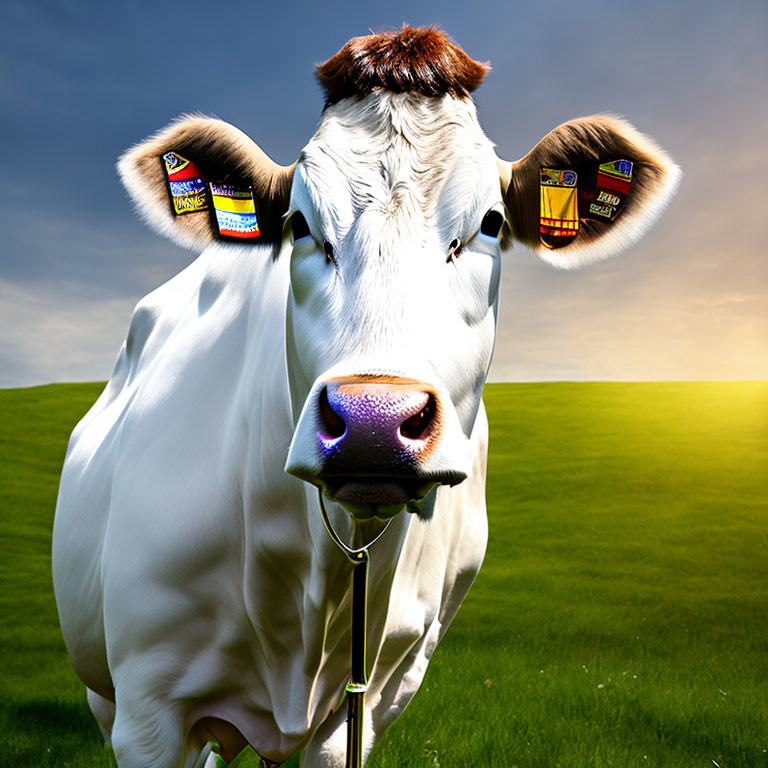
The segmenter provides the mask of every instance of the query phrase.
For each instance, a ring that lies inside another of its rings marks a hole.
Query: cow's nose
[[[319,487],[328,498],[342,503],[353,516],[364,518],[373,514],[383,517],[395,514],[404,506],[423,498],[437,485],[456,485],[466,478],[471,467],[469,446],[447,390],[416,379],[385,375],[357,374],[346,377],[322,377],[315,382],[306,401],[297,425],[286,462],[286,471]]]
[[[321,389],[318,402],[319,412],[319,425],[318,436],[325,447],[343,449],[341,444],[364,442],[368,449],[382,448],[400,455],[401,460],[410,453],[418,453],[426,448],[428,440],[438,424],[436,396],[418,384],[388,383],[329,382]]]
[[[442,426],[442,410],[438,393],[425,383],[409,379],[372,377],[325,381],[320,388],[317,400],[316,437],[322,456],[318,478],[328,497],[350,505],[373,505],[379,508],[389,506],[396,509],[411,500],[421,498],[436,484],[458,482],[464,478],[451,471],[435,471],[429,464],[430,457],[440,441]]]

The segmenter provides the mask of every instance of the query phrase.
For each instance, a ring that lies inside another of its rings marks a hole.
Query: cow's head
[[[150,223],[182,244],[198,249],[222,237],[222,216],[237,214],[227,236],[245,247],[267,242],[279,259],[290,259],[286,351],[296,426],[285,470],[317,486],[357,517],[387,516],[425,496],[435,485],[460,483],[470,471],[469,443],[493,349],[502,251],[511,250],[516,240],[556,267],[571,268],[612,255],[634,243],[653,222],[674,191],[680,171],[654,143],[621,120],[603,115],[560,124],[518,162],[500,161],[478,123],[471,95],[487,71],[438,31],[403,28],[402,32],[356,38],[317,70],[327,100],[318,129],[293,167],[278,167],[244,134],[220,120],[187,116],[127,153],[119,162],[123,181]],[[253,190],[258,232],[254,229],[248,204],[219,194],[222,185]],[[195,199],[195,184],[176,184],[176,211],[168,203],[168,181],[191,175],[203,192]],[[167,153],[191,162],[194,170],[176,175],[162,160]]]

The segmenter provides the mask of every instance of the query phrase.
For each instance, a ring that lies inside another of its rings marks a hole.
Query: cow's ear
[[[638,132],[627,122],[610,116],[596,115],[566,122],[549,133],[521,160],[511,163],[499,161],[499,171],[513,237],[533,249],[541,258],[558,267],[573,268],[608,257],[634,244],[654,222],[674,193],[681,175],[680,169],[651,139]]]
[[[288,208],[293,168],[276,165],[246,134],[222,120],[186,114],[153,136],[129,149],[118,160],[118,173],[141,217],[156,231],[185,247],[200,250],[216,239],[247,243],[275,242],[281,238],[282,217]]]

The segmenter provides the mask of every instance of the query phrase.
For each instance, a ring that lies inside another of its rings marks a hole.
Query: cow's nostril
[[[399,427],[400,434],[407,439],[415,440],[425,437],[428,429],[434,418],[436,410],[436,403],[433,395],[429,394],[426,404],[419,412],[405,420]]]
[[[324,435],[329,438],[337,438],[342,436],[346,430],[346,425],[342,418],[334,411],[328,400],[327,387],[323,387],[319,396],[319,405],[320,417]]]

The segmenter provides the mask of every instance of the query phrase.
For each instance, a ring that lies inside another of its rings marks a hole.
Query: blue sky
[[[505,258],[498,343],[491,378],[496,380],[685,379],[768,378],[768,239],[762,232],[768,195],[768,4],[763,0],[729,2],[484,2],[449,5],[443,2],[162,2],[1,2],[0,86],[2,157],[0,200],[0,387],[107,378],[136,300],[183,268],[195,256],[150,233],[134,215],[114,172],[116,156],[181,113],[196,110],[217,115],[246,131],[279,163],[291,163],[314,131],[323,103],[312,67],[335,53],[351,36],[407,23],[440,25],[472,56],[494,67],[476,94],[481,123],[504,159],[520,158],[550,129],[571,117],[605,111],[620,114],[653,137],[676,159],[686,173],[679,193],[659,223],[641,243],[620,257],[578,272],[557,272],[521,249]]]

